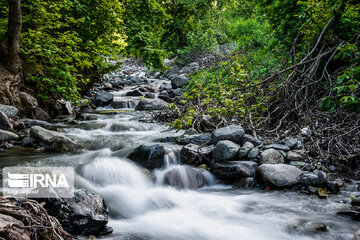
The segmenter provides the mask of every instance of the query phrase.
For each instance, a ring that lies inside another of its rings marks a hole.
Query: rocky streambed
[[[358,182],[350,179],[339,178],[334,172],[334,167],[310,160],[302,145],[301,134],[308,134],[305,128],[299,135],[276,141],[254,137],[245,132],[242,126],[234,124],[210,133],[199,133],[194,130],[178,131],[170,130],[167,126],[152,122],[149,113],[153,111],[162,111],[181,94],[181,89],[189,83],[186,77],[175,72],[169,72],[163,76],[159,73],[149,74],[143,66],[126,62],[119,71],[107,76],[103,84],[95,85],[87,101],[78,109],[74,109],[64,101],[55,108],[61,115],[51,121],[36,119],[16,119],[17,110],[10,106],[0,105],[0,139],[2,143],[0,157],[1,166],[73,166],[76,173],[75,182],[77,189],[74,199],[40,199],[49,214],[57,218],[65,230],[77,237],[95,235],[102,239],[289,239],[351,239],[359,228],[359,209],[360,203]]]

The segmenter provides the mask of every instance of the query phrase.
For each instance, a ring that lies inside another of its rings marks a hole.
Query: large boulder
[[[39,126],[32,126],[30,132],[31,137],[33,137],[38,141],[41,146],[48,150],[58,152],[73,152],[78,151],[82,149],[82,146],[76,141],[71,138],[66,136],[62,133],[45,129]]]
[[[2,130],[0,128],[0,143],[4,141],[15,140],[19,138],[20,137],[16,134],[8,131]]]
[[[7,117],[12,118],[16,116],[18,114],[19,110],[15,107],[13,106],[0,104],[0,111],[4,112],[7,116]]]
[[[160,99],[141,99],[137,106],[136,106],[135,110],[163,110],[168,109],[168,103]]]
[[[202,174],[200,169],[193,168],[189,166],[185,165],[181,165],[173,168],[169,170],[165,173],[164,179],[164,183],[168,185],[183,189],[196,189],[202,187],[206,184],[206,180]]]
[[[152,146],[146,145],[141,145],[136,148],[129,156],[130,159],[141,165],[146,168],[151,169],[159,168],[163,166],[164,162],[165,151],[164,147],[159,144],[155,144],[157,145],[150,145]]]
[[[225,140],[229,140],[236,143],[241,144],[243,138],[245,134],[244,129],[239,125],[231,125],[226,127],[215,130],[212,134],[212,141],[215,145],[216,144],[220,141]]]
[[[113,95],[110,93],[106,91],[103,90],[99,92],[95,95],[94,101],[93,101],[96,106],[105,106],[109,104],[113,101]]]
[[[211,138],[211,135],[206,133],[199,133],[201,134],[188,135],[184,135],[180,136],[176,139],[176,143],[181,145],[185,145],[190,144],[190,143],[200,145],[209,142]]]
[[[264,151],[263,151],[260,156],[260,164],[275,164],[284,163],[284,158],[277,150],[273,149],[268,149]]]
[[[4,112],[0,111],[0,129],[4,130],[11,131],[13,127],[9,120],[7,116]]]
[[[257,178],[265,184],[263,185],[271,185],[277,187],[290,187],[299,183],[300,183],[301,171],[301,170],[296,167],[290,165],[280,164],[263,164],[257,168],[256,173]]]
[[[81,235],[98,235],[111,232],[111,229],[106,226],[108,222],[108,209],[103,198],[99,195],[92,194],[83,189],[79,189],[74,192],[74,198],[57,198],[41,199],[39,200],[45,202],[45,207],[49,214],[56,217],[65,229],[72,234]]]
[[[257,166],[258,165],[254,162],[250,161],[227,161],[229,162],[224,162],[216,163],[213,168],[213,174],[219,178],[226,179],[232,179],[239,178],[254,177]]]
[[[32,96],[29,94],[25,92],[20,92],[19,96],[21,101],[23,105],[24,106],[29,109],[33,109],[37,107],[38,107],[38,103],[37,99]]]
[[[240,147],[239,145],[228,140],[223,140],[225,141],[221,141],[216,144],[216,147],[213,153],[214,160],[217,161],[223,161],[231,159],[235,157],[239,151]]]
[[[173,89],[180,88],[185,86],[188,85],[189,81],[186,77],[180,75],[176,75],[171,78],[171,85]]]

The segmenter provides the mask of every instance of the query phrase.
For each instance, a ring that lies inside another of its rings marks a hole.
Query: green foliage
[[[58,96],[73,101],[79,98],[80,84],[88,82],[88,73],[99,75],[111,69],[102,57],[119,54],[125,45],[125,38],[122,32],[122,21],[121,17],[123,10],[119,1],[107,0],[79,0],[75,1],[69,0],[50,1],[32,0],[22,0],[22,6],[23,22],[21,38],[21,54],[24,61],[25,70],[28,74],[27,84],[35,90],[38,96],[44,99]],[[1,22],[1,30],[5,24]]]
[[[193,75],[186,92],[181,101],[181,106],[185,108],[183,117],[174,121],[172,126],[176,128],[189,128],[203,116],[208,115],[212,118],[214,122],[221,122],[222,119],[231,120],[245,119],[249,117],[249,113],[257,109],[261,112],[266,110],[266,105],[267,99],[264,94],[264,90],[258,87],[253,88],[248,91],[244,89],[257,82],[251,81],[248,74],[244,63],[244,59],[241,54],[234,54],[229,61],[223,62],[209,70],[203,70]]]

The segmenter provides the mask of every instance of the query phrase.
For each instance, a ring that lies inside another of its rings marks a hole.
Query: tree
[[[21,83],[22,77],[22,67],[21,60],[19,56],[20,44],[20,38],[22,22],[21,5],[21,0],[9,0],[9,8],[8,27],[5,36],[0,45],[0,102],[8,104],[18,105],[20,102],[18,96],[18,91]]]

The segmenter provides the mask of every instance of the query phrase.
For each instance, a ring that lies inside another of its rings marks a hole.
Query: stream
[[[154,182],[143,169],[126,157],[139,145],[157,142],[161,139],[182,135],[182,131],[176,132],[163,125],[138,121],[148,112],[134,110],[135,104],[127,104],[126,108],[118,109],[113,115],[114,110],[100,108],[94,113],[84,114],[84,120],[74,122],[69,119],[57,119],[61,126],[60,131],[84,144],[86,150],[76,154],[32,153],[10,152],[2,154],[0,158],[3,166],[6,158],[6,165],[49,166],[73,166],[76,172],[76,186],[85,188],[92,192],[100,194],[105,200],[110,212],[109,225],[115,230],[112,234],[100,237],[100,239],[127,239],[131,240],[164,239],[187,240],[191,239],[202,240],[214,240],[319,239],[349,240],[359,228],[358,223],[335,213],[349,205],[349,196],[358,190],[356,186],[348,185],[340,194],[321,199],[315,196],[292,192],[234,189],[230,186],[217,184],[210,172],[205,174],[208,185],[198,190],[182,190],[162,184],[164,173],[170,169],[177,168],[182,171],[178,156],[181,146],[170,143],[162,143],[167,151],[163,167],[152,172],[157,177]],[[135,103],[140,98],[124,96],[130,88],[113,93],[116,98]],[[324,223],[328,227],[326,232],[314,230],[320,228]],[[183,171],[182,178],[186,183],[186,171]]]

